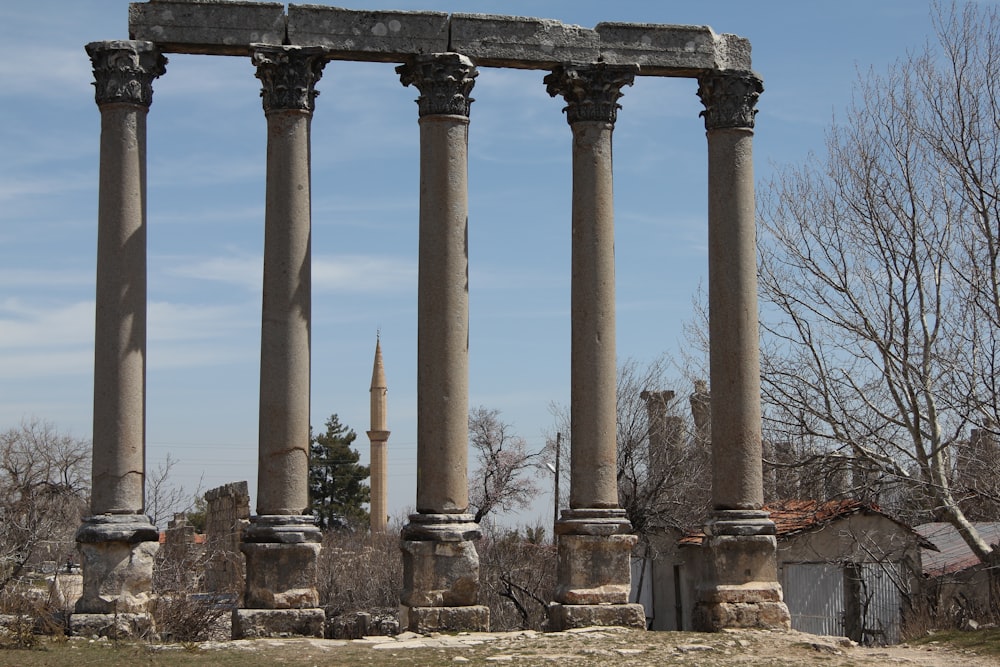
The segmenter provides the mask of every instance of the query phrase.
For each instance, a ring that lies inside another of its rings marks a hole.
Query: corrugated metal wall
[[[902,597],[897,584],[901,579],[901,566],[897,563],[858,563],[847,566],[834,563],[798,563],[784,565],[781,582],[793,629],[812,634],[846,636],[849,632],[858,636],[852,637],[864,644],[891,644],[900,641],[901,608]],[[846,618],[848,611],[857,618]]]
[[[901,594],[896,583],[902,580],[900,566],[893,563],[861,563],[860,567],[861,579],[860,602],[863,615],[863,633],[862,644],[891,644],[898,643],[900,639]]]
[[[837,564],[819,563],[784,564],[781,584],[784,592],[785,600],[791,615],[791,625],[793,629],[813,634],[843,636],[845,632],[844,623],[844,574],[842,566]]]

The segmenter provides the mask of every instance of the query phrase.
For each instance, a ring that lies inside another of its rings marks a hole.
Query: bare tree
[[[500,419],[500,411],[480,406],[470,409],[469,420],[470,443],[475,451],[477,468],[469,481],[470,509],[474,510],[475,521],[479,522],[489,514],[497,510],[509,511],[528,507],[539,491],[532,478],[536,470],[538,453],[529,452],[526,441],[514,433],[511,426]]]
[[[27,566],[42,560],[60,560],[72,553],[74,534],[87,508],[90,443],[57,432],[51,424],[32,418],[0,434],[0,591],[22,574]]]
[[[629,358],[619,364],[616,389],[617,395],[616,436],[619,503],[645,547],[651,531],[668,527],[686,529],[698,522],[708,507],[710,488],[705,482],[710,456],[710,445],[704,437],[700,437],[687,407],[698,385],[689,379],[679,380],[673,377],[675,369],[669,356],[661,356],[648,363]],[[563,485],[568,492],[571,442],[569,409],[556,405],[551,410],[556,421],[556,428],[563,436],[561,469],[564,473]],[[551,438],[543,454],[550,461],[554,451]],[[667,390],[670,385],[680,390]]]
[[[187,513],[195,510],[196,501],[201,495],[201,487],[202,483],[200,479],[193,492],[189,493],[182,486],[174,485],[170,477],[171,473],[178,462],[168,453],[163,461],[157,465],[155,469],[147,473],[145,482],[146,510],[152,524],[160,528],[165,528],[168,521],[177,513]]]
[[[935,515],[952,523],[981,561],[996,561],[997,555],[966,518],[952,489],[954,463],[970,426],[996,424],[998,340],[997,225],[999,113],[996,97],[1000,23],[996,9],[970,5],[962,12],[937,8],[935,16],[938,44],[901,60],[885,74],[868,73],[857,85],[855,98],[844,119],[829,130],[825,156],[813,156],[801,167],[784,169],[761,190],[759,218],[762,229],[760,272],[766,346],[762,355],[767,431],[773,441],[807,440],[823,452],[847,454],[868,471],[925,495]]]

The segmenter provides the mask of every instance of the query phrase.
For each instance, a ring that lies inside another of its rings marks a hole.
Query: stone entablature
[[[289,5],[286,13],[284,3],[237,2],[229,0],[155,0],[130,5],[129,28],[131,39],[155,42],[164,52],[223,55],[247,55],[255,43],[324,47],[330,60],[403,62],[413,55],[452,52],[470,56],[479,66],[545,70],[566,62],[603,62],[610,65],[639,65],[639,75],[691,77],[707,71],[752,69],[749,40],[732,34],[716,34],[710,27],[629,23],[600,23],[591,29],[547,19],[493,15],[412,11],[365,11],[315,5]]]

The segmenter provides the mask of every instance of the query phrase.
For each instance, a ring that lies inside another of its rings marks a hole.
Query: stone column
[[[550,620],[554,629],[598,625],[646,626],[642,606],[628,603],[630,584],[630,551],[636,540],[624,511],[618,505],[616,446],[616,374],[614,243],[612,168],[612,135],[622,86],[632,84],[638,66],[561,65],[544,78],[550,96],[561,95],[567,103],[565,110],[573,135],[571,408],[572,447],[570,505],[556,525],[559,555],[555,601],[550,607]]]
[[[246,557],[245,607],[234,635],[259,636],[284,632],[322,636],[322,609],[317,609],[316,562],[322,538],[313,516],[308,514],[308,465],[310,430],[311,210],[310,181],[310,125],[317,93],[314,87],[326,62],[321,48],[254,45],[251,56],[262,84],[261,96],[267,123],[267,152],[258,465],[257,511],[244,535],[242,549]],[[288,613],[249,613],[251,609],[284,610]]]
[[[90,43],[86,47],[93,63],[97,104],[101,114],[100,165],[97,263],[91,516],[86,517],[76,535],[83,568],[83,593],[76,605],[77,614],[128,614],[144,612],[151,592],[153,559],[158,549],[158,532],[144,512],[145,434],[146,280],[146,118],[152,99],[152,80],[164,73],[166,60],[153,43],[136,41],[107,41]]]
[[[419,91],[420,161],[420,203],[418,300],[417,510],[402,531],[404,578],[401,599],[401,627],[420,632],[444,630],[487,630],[489,609],[478,604],[479,560],[473,541],[481,536],[478,525],[468,510],[467,458],[468,454],[468,346],[467,153],[470,95],[478,72],[472,61],[458,53],[418,55],[397,69],[404,86],[414,85]]]
[[[712,485],[713,509],[705,527],[703,580],[698,587],[693,621],[698,629],[711,631],[734,627],[789,628],[790,619],[777,582],[775,528],[763,506],[759,351],[752,141],[756,101],[763,89],[761,80],[751,72],[714,72],[700,76],[698,93],[703,103],[709,154],[708,160],[709,276]]]

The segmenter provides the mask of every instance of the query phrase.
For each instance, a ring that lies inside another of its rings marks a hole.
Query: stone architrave
[[[468,442],[468,325],[467,176],[469,109],[477,69],[471,60],[455,52],[415,56],[397,69],[404,86],[414,85],[419,91],[420,161],[418,316],[417,510],[402,531],[404,577],[400,626],[415,632],[488,629],[488,608],[478,604],[479,560],[474,544],[481,532],[468,511],[467,468]]]
[[[573,136],[572,270],[571,291],[571,413],[572,445],[570,505],[554,528],[558,536],[558,564],[555,600],[548,611],[554,630],[587,625],[620,625],[645,628],[643,606],[627,603],[630,586],[630,552],[637,539],[631,532],[631,525],[618,503],[616,448],[616,378],[614,240],[612,168],[612,135],[623,86],[632,84],[639,67],[632,65],[563,65],[555,68],[544,80],[550,96],[562,95]]]
[[[763,496],[754,187],[752,164],[752,142],[756,102],[763,89],[761,80],[750,71],[712,72],[699,77],[698,94],[702,101],[708,145],[709,195],[709,275],[712,483],[712,511],[705,527],[703,582],[699,585],[693,619],[697,629],[713,631],[736,627],[789,628],[790,618],[777,581],[775,527],[763,507]]]
[[[83,567],[83,592],[75,608],[81,614],[125,614],[145,612],[151,591],[153,562],[158,546],[158,532],[144,513],[145,445],[146,259],[146,117],[152,101],[152,81],[165,72],[166,60],[153,43],[136,41],[106,41],[87,44],[95,78],[95,98],[101,114],[100,172],[95,341],[94,409],[91,512],[75,535]]]
[[[274,610],[271,615],[254,614],[255,636],[260,636],[260,618],[275,618],[274,631],[280,634],[288,625],[288,610],[317,609],[316,564],[322,535],[308,511],[308,474],[310,387],[311,260],[310,127],[318,82],[325,62],[323,49],[283,46],[255,45],[250,56],[262,85],[261,95],[267,123],[267,151],[263,302],[261,338],[261,364],[257,511],[243,535],[242,550],[246,558],[245,607]]]

